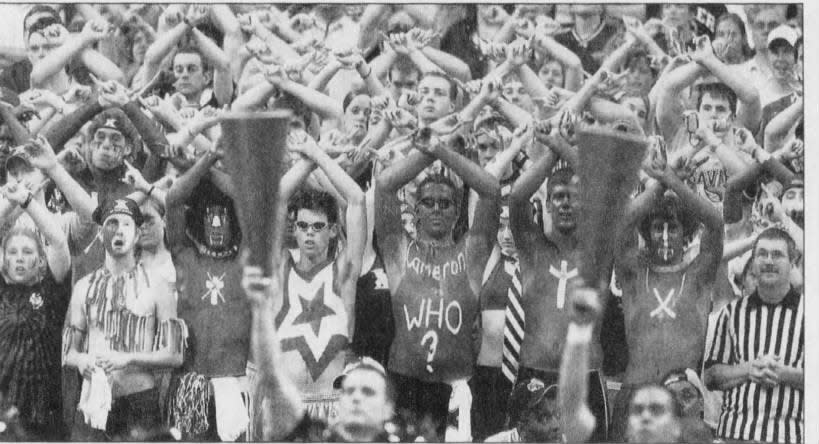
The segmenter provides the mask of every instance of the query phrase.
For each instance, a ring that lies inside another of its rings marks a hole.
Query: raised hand
[[[791,161],[795,159],[800,158],[804,155],[804,142],[796,138],[793,138],[788,142],[779,150],[774,154],[778,155],[779,159],[784,162]]]
[[[246,265],[243,268],[243,273],[241,285],[248,299],[253,307],[272,306],[274,292],[272,288],[272,279],[268,277],[264,277],[261,267]]]
[[[279,65],[267,65],[264,69],[263,74],[266,80],[271,84],[277,87],[283,83],[285,79],[285,74]]]
[[[695,49],[689,53],[690,58],[697,63],[702,63],[708,60],[716,57],[710,39],[707,35],[702,35],[695,38],[694,41]]]
[[[417,128],[417,119],[408,111],[399,107],[384,110],[384,118],[390,123],[393,128],[402,129],[412,129]]]
[[[500,98],[502,90],[502,82],[500,78],[496,77],[487,77],[482,82],[480,91],[477,95],[486,103],[493,103]]]
[[[410,51],[408,44],[408,38],[406,33],[398,33],[387,36],[385,35],[386,39],[385,40],[392,49],[394,51],[399,54],[404,55],[408,55]]]
[[[682,156],[675,159],[672,163],[671,168],[680,180],[685,181],[689,179],[696,171],[700,166],[709,160],[709,156],[705,155],[701,152],[691,156]]]
[[[121,181],[132,186],[137,190],[142,191],[147,193],[151,186],[144,178],[142,174],[139,170],[133,167],[127,160],[123,162],[125,166],[126,170],[124,176]]]
[[[579,326],[594,325],[601,317],[603,309],[601,299],[597,291],[590,287],[585,287],[575,283],[569,283],[569,297],[570,317],[572,321]]]
[[[210,6],[205,4],[191,4],[188,8],[186,15],[186,18],[189,24],[194,27],[201,24],[205,22],[208,18],[210,10]]]
[[[647,175],[657,180],[662,182],[669,170],[668,165],[668,157],[665,142],[660,138],[654,138],[651,145],[649,155],[644,161],[642,167]]]
[[[429,44],[434,36],[433,32],[427,30],[423,30],[419,28],[413,28],[405,34],[406,36],[406,46],[409,51],[416,50],[420,50]]]
[[[83,38],[86,43],[90,44],[103,39],[113,32],[113,30],[106,21],[91,20],[86,23],[81,32],[81,38]]]
[[[65,104],[62,98],[50,91],[45,89],[32,89],[26,94],[21,96],[21,103],[25,103],[35,109],[47,106],[56,109],[62,108]]]
[[[246,50],[254,57],[264,64],[278,63],[278,57],[274,56],[268,44],[254,35],[245,45]]]
[[[50,45],[60,46],[65,42],[69,35],[68,30],[61,24],[56,23],[51,25],[50,25],[43,30],[43,33],[47,40]]]
[[[76,174],[86,169],[87,165],[81,154],[77,150],[76,146],[67,146],[57,155],[57,159],[69,173]]]
[[[118,82],[113,80],[103,83],[98,83],[99,89],[99,95],[98,100],[101,106],[105,107],[118,106],[123,106],[131,101],[129,91],[125,86]],[[96,78],[94,82],[98,82]]]
[[[154,95],[155,96],[144,97],[146,98],[140,97],[138,99],[142,105],[154,115],[159,118],[166,121],[170,121],[176,116],[178,116],[178,112],[171,102],[164,100],[159,97]]]
[[[163,19],[167,28],[172,28],[174,27],[183,21],[185,15],[181,5],[175,4],[170,5],[163,11],[162,16]]]
[[[52,147],[48,141],[48,140],[41,134],[22,147],[21,155],[23,155],[33,167],[46,171],[50,170],[57,165],[57,158]]]
[[[421,96],[417,92],[411,91],[404,91],[400,96],[397,105],[398,107],[412,111],[414,111],[416,107],[421,101]]]
[[[522,65],[529,61],[531,53],[530,40],[518,39],[513,42],[506,47],[506,59],[509,63],[511,67],[517,67]]]
[[[357,48],[346,48],[348,49],[334,51],[333,56],[341,65],[342,69],[351,70],[355,70],[359,63],[364,63],[364,60],[360,52]]]
[[[0,188],[0,193],[9,201],[14,204],[19,205],[23,204],[29,197],[32,194],[28,187],[26,187],[24,183],[16,181],[12,179],[7,184]]]

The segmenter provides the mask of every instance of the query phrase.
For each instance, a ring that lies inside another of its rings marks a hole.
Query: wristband
[[[25,201],[19,205],[23,209],[27,209],[33,198],[33,195],[30,191]]]
[[[567,329],[566,340],[568,344],[587,344],[591,342],[593,333],[593,324],[581,325],[574,322],[570,322]]]

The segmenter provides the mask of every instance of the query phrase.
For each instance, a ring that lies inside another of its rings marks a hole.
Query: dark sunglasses
[[[308,228],[312,228],[314,232],[319,232],[323,230],[328,224],[323,222],[315,222],[311,224],[303,221],[296,221],[295,224],[300,230],[305,232],[308,231]]]
[[[437,205],[440,210],[447,210],[453,205],[453,201],[449,199],[441,199],[427,198],[423,198],[418,202],[425,207],[432,209]]]

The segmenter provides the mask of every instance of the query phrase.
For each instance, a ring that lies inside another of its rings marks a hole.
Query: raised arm
[[[521,255],[530,255],[534,253],[545,236],[540,228],[536,223],[532,215],[532,207],[528,200],[538,190],[550,172],[558,157],[548,148],[544,155],[540,158],[521,175],[512,187],[509,197],[509,220],[512,233]]]
[[[89,21],[85,25],[81,33],[66,37],[64,43],[33,65],[30,80],[32,86],[37,87],[41,86],[46,80],[66,66],[72,58],[97,41],[104,38],[108,35],[108,24],[94,21]],[[61,32],[65,32],[64,28],[60,27]]]
[[[475,190],[482,197],[491,198],[499,193],[500,187],[498,180],[493,177],[476,163],[469,160],[452,149],[449,143],[432,143],[429,148],[429,153],[436,158],[440,160],[448,167],[454,171],[470,188]]]
[[[738,101],[737,108],[737,121],[746,128],[754,132],[758,130],[761,119],[762,108],[758,90],[749,80],[739,66],[730,66],[721,61],[714,53],[713,48],[707,36],[699,36],[695,42],[697,49],[690,55],[694,61],[700,64],[727,86],[736,93]]]
[[[804,98],[798,95],[790,106],[772,118],[765,127],[764,134],[764,141],[763,145],[767,151],[772,152],[778,149],[782,144],[790,131],[804,116]]]
[[[545,54],[549,55],[559,62],[564,67],[564,88],[571,91],[577,91],[583,81],[583,70],[580,58],[570,50],[558,42],[550,35],[540,33],[535,35],[533,41],[535,50]]]
[[[311,110],[317,113],[321,117],[325,119],[339,119],[343,114],[341,104],[325,94],[293,81],[286,77],[279,67],[270,66],[265,69],[265,77],[270,84],[292,95],[297,98]]]
[[[230,60],[226,53],[212,40],[196,28],[192,28],[191,33],[197,46],[202,53],[205,59],[209,61],[213,70],[213,91],[218,103],[222,105],[230,103],[233,95],[233,81],[230,69]],[[191,5],[191,8],[202,7],[198,5]]]
[[[32,218],[36,226],[45,238],[45,250],[47,262],[56,282],[62,282],[70,269],[71,261],[67,238],[60,225],[56,215],[51,213],[39,200],[34,199],[34,195],[24,184],[11,181],[1,189],[4,197],[10,202],[17,205]]]
[[[601,316],[603,306],[598,293],[593,288],[573,286],[570,290],[571,312],[571,321],[568,326],[559,372],[558,397],[562,431],[567,442],[577,443],[586,442],[594,431],[596,420],[586,402],[588,391],[588,378],[590,349],[594,334],[595,326]]]
[[[660,134],[667,140],[671,140],[682,123],[684,109],[679,99],[681,92],[686,88],[693,84],[696,79],[707,71],[702,66],[695,62],[691,62],[668,73],[664,79],[659,80],[656,90],[657,94],[657,120],[660,130]]]

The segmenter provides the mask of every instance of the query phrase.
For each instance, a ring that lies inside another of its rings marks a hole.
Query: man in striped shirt
[[[717,434],[723,439],[794,443],[803,442],[804,406],[804,307],[803,296],[791,286],[789,276],[795,257],[795,243],[786,232],[777,228],[769,228],[760,234],[753,248],[752,264],[758,276],[757,290],[747,297],[731,302],[721,311],[707,350],[704,379],[708,389],[724,390],[724,399]]]

